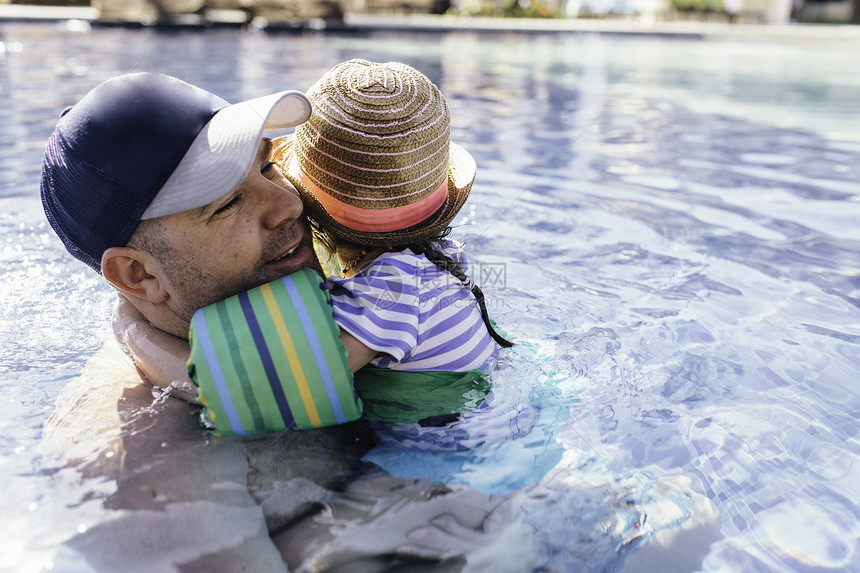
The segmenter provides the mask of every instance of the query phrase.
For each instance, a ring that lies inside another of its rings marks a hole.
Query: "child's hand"
[[[112,326],[118,340],[137,368],[142,377],[153,385],[167,390],[171,395],[195,404],[196,389],[189,379],[186,366],[190,350],[188,341],[158,329],[148,322],[140,312],[124,295],[120,294],[118,303],[114,311]]]

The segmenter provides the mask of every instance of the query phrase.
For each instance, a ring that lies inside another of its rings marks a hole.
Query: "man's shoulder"
[[[160,400],[153,392],[153,387],[141,378],[134,366],[115,339],[110,337],[88,361],[80,376],[71,380],[59,394],[54,409],[44,428],[40,449],[50,465],[77,465],[83,461],[88,467],[86,473],[93,475],[110,475],[119,470],[131,436],[138,442],[149,440],[155,445],[171,436],[174,440],[184,435],[193,438],[200,432],[196,419],[188,414],[194,409],[180,399]],[[158,415],[158,424],[152,424],[150,417]],[[151,427],[159,431],[137,431]]]
[[[122,422],[119,407],[127,403],[122,399],[126,393],[134,390],[145,384],[114,339],[110,338],[88,361],[80,376],[71,380],[60,393],[56,401],[55,408],[44,427],[40,450],[46,458],[60,465],[79,460],[92,459],[94,453],[107,465],[113,457],[115,463],[120,463],[119,456],[103,455],[121,446],[122,434]],[[130,408],[139,405],[129,403]]]

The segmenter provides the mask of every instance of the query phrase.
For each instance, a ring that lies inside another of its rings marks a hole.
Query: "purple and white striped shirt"
[[[474,295],[454,276],[438,267],[422,254],[418,255],[407,249],[401,252],[383,254],[367,267],[350,279],[331,277],[327,280],[336,323],[370,348],[384,354],[369,362],[373,366],[403,371],[436,371],[465,372],[475,369],[486,370],[499,352],[483,321]],[[448,253],[468,273],[465,256],[461,253]]]

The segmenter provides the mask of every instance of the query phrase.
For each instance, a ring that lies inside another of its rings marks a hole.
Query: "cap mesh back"
[[[102,252],[111,247],[125,245],[137,226],[141,214],[146,206],[132,189],[107,177],[91,164],[75,156],[74,152],[65,145],[61,135],[55,132],[48,143],[44,165],[41,190],[43,205],[50,224],[66,246],[71,254],[100,273]],[[81,190],[86,190],[86,200],[81,200]]]
[[[42,172],[41,195],[47,218],[71,254],[99,272],[102,255],[107,248],[125,245],[138,225],[142,214],[187,152],[196,137],[217,111],[229,104],[213,94],[169,76],[139,73],[109,79],[95,88],[75,105],[64,112],[46,148]]]

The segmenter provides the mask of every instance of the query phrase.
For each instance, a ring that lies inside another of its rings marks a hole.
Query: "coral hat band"
[[[353,206],[343,202],[330,195],[314,183],[300,166],[297,170],[301,182],[313,195],[335,221],[353,230],[377,233],[395,231],[408,228],[421,222],[434,213],[444,204],[448,194],[448,176],[446,175],[441,184],[424,198],[409,204],[381,209],[372,209]]]

